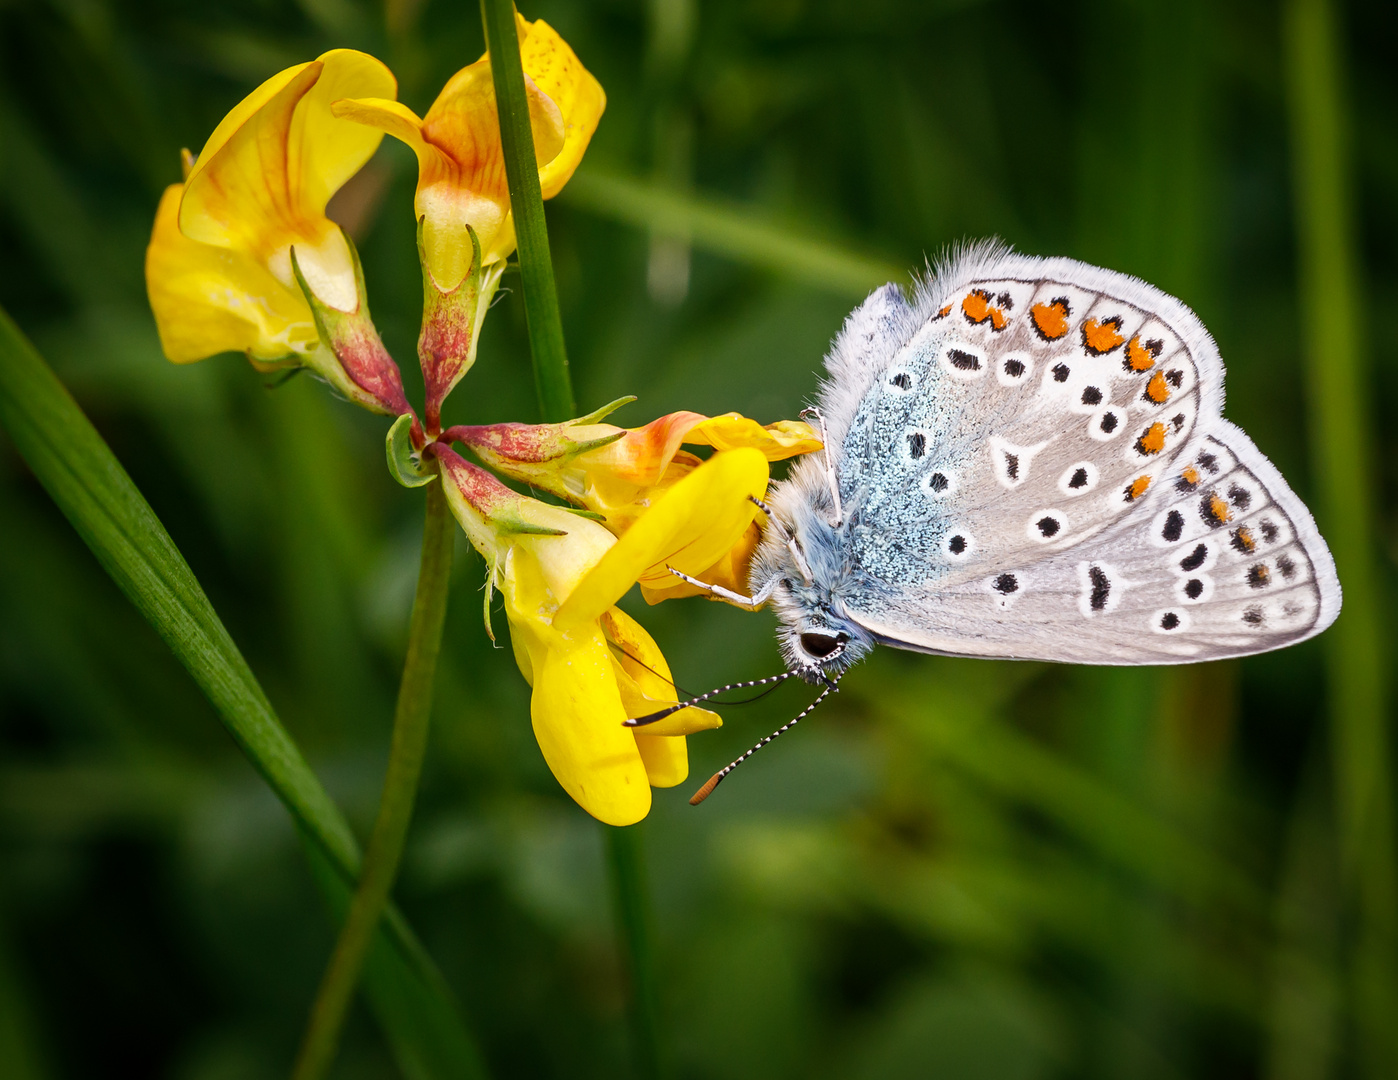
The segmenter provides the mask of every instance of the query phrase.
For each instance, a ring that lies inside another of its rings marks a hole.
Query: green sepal
[[[411,438],[413,417],[407,413],[398,417],[390,428],[386,437],[386,454],[388,469],[398,484],[408,488],[423,487],[437,477],[437,473],[425,470],[422,466],[421,457],[414,449]]]
[[[568,445],[560,457],[570,457],[611,444],[625,437],[628,433],[624,431],[620,431],[613,434],[595,439],[582,441],[567,440]]]
[[[581,508],[568,506],[570,507],[563,507],[566,511],[575,515],[599,522],[605,523],[607,519],[605,515]]]
[[[586,415],[569,421],[566,426],[572,426],[598,423],[613,412],[626,405],[638,400],[635,395],[629,395],[613,401]]]
[[[501,534],[511,535],[568,536],[567,531],[555,529],[527,522],[517,517],[492,517],[489,524]]]

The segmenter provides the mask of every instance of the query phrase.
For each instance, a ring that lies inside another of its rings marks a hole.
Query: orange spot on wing
[[[1153,366],[1163,348],[1163,342],[1154,339],[1144,342],[1136,334],[1127,345],[1125,365],[1129,371],[1142,372]]]
[[[1036,330],[1044,340],[1055,340],[1065,335],[1069,329],[1068,319],[1071,312],[1067,298],[1058,298],[1048,302],[1034,305],[1031,310],[1031,317]]]
[[[989,319],[994,330],[999,331],[1004,329],[1008,322],[1003,309],[992,305],[990,295],[986,290],[975,289],[962,301],[962,310],[968,320],[977,325]]]
[[[1083,343],[1087,350],[1096,355],[1103,355],[1122,345],[1125,340],[1121,333],[1122,319],[1118,316],[1112,316],[1100,322],[1094,319],[1088,319],[1084,322],[1082,330]]]
[[[1145,391],[1146,398],[1157,404],[1165,403],[1169,397],[1169,389],[1164,372],[1157,371],[1150,379]]]
[[[1143,475],[1133,481],[1126,490],[1125,494],[1127,501],[1133,501],[1143,496],[1150,486],[1151,482],[1151,477]]]
[[[1145,430],[1137,441],[1136,447],[1139,452],[1149,455],[1158,454],[1164,447],[1166,430],[1163,423],[1157,422],[1152,424]]]
[[[1184,467],[1180,477],[1191,487],[1198,484],[1200,480],[1200,475],[1197,469],[1192,465]]]
[[[1232,513],[1225,499],[1216,492],[1211,492],[1205,499],[1205,508],[1207,515],[1214,525],[1224,524],[1232,519]]]
[[[947,304],[938,311],[934,319],[940,319],[945,317],[950,313],[952,306],[951,304]]]
[[[1252,534],[1251,530],[1244,525],[1236,530],[1233,536],[1233,541],[1235,546],[1240,552],[1249,553],[1255,550],[1256,546],[1256,541]]]

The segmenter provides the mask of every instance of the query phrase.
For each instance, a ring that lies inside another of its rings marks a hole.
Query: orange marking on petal
[[[1142,372],[1153,366],[1163,348],[1163,342],[1154,339],[1144,342],[1136,334],[1127,345],[1126,356],[1126,366],[1129,371]]]
[[[1145,391],[1145,396],[1151,401],[1157,404],[1161,404],[1167,401],[1169,397],[1169,389],[1164,372],[1158,371],[1151,377]]]
[[[1004,329],[1007,324],[1007,320],[1003,308],[992,306],[990,294],[986,290],[975,289],[962,301],[962,309],[969,322],[980,324],[989,319],[994,330],[999,331]]]
[[[1134,501],[1143,495],[1148,489],[1151,483],[1151,477],[1143,475],[1133,481],[1126,490],[1126,497],[1128,501]]]
[[[1044,340],[1053,340],[1060,338],[1067,333],[1069,327],[1068,320],[1071,311],[1067,298],[1058,298],[1049,302],[1034,305],[1031,310],[1031,316],[1035,329]]]
[[[1166,430],[1163,423],[1157,422],[1152,424],[1145,430],[1137,441],[1136,447],[1139,452],[1149,455],[1158,454],[1164,447]]]
[[[1122,345],[1125,340],[1121,333],[1122,319],[1118,316],[1112,316],[1100,322],[1094,319],[1088,319],[1084,322],[1082,330],[1083,343],[1087,350],[1095,355],[1103,355]]]

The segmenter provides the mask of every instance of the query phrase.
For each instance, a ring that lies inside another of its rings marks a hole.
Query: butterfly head
[[[812,595],[814,590],[802,581],[783,578],[773,596],[774,605],[782,622],[778,637],[788,668],[809,682],[818,683],[840,675],[865,655],[874,643],[865,631],[840,613],[834,598]]]
[[[850,575],[839,532],[826,515],[812,512],[799,503],[776,507],[754,561],[751,581],[756,592],[767,596],[780,620],[778,639],[789,670],[811,683],[825,682],[841,674],[866,654],[875,643],[869,634],[849,617],[843,599],[848,590]]]

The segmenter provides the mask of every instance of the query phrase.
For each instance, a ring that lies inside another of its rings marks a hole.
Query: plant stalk
[[[481,0],[481,10],[492,70],[518,250],[536,388],[544,420],[556,423],[577,415],[567,361],[531,128],[512,0]],[[623,955],[630,973],[632,1031],[638,1076],[651,1080],[661,1075],[656,1020],[656,989],[648,934],[649,900],[646,892],[638,826],[625,828],[605,827],[612,874],[615,915]]]
[[[1370,389],[1362,336],[1366,312],[1354,227],[1341,41],[1334,4],[1327,0],[1290,0],[1285,10],[1284,39],[1289,85],[1301,295],[1318,518],[1331,547],[1345,593],[1343,610],[1328,637],[1329,708],[1341,879],[1354,928],[1349,944],[1349,989],[1361,1075],[1392,1076],[1398,1068],[1398,1041],[1392,1019],[1398,1004],[1398,983],[1393,974],[1398,958],[1398,871],[1394,858],[1394,816],[1387,715],[1390,687],[1380,643],[1385,642],[1383,581],[1375,554],[1373,495],[1378,483],[1369,408]]]
[[[491,64],[520,268],[536,388],[544,421],[559,422],[576,416],[549,245],[517,31],[513,0],[481,0],[482,17]]]
[[[611,873],[614,914],[631,991],[629,1014],[636,1076],[644,1080],[657,1080],[663,1075],[656,1004],[658,997],[651,943],[650,913],[646,887],[642,828],[640,824],[624,827],[604,826]]]
[[[319,1080],[333,1064],[348,1007],[353,997],[370,941],[386,905],[397,872],[412,813],[427,742],[435,672],[442,636],[455,535],[455,528],[440,481],[427,485],[425,521],[420,570],[411,619],[408,646],[395,713],[389,759],[377,816],[366,851],[360,880],[317,994],[293,1073],[293,1080]]]

